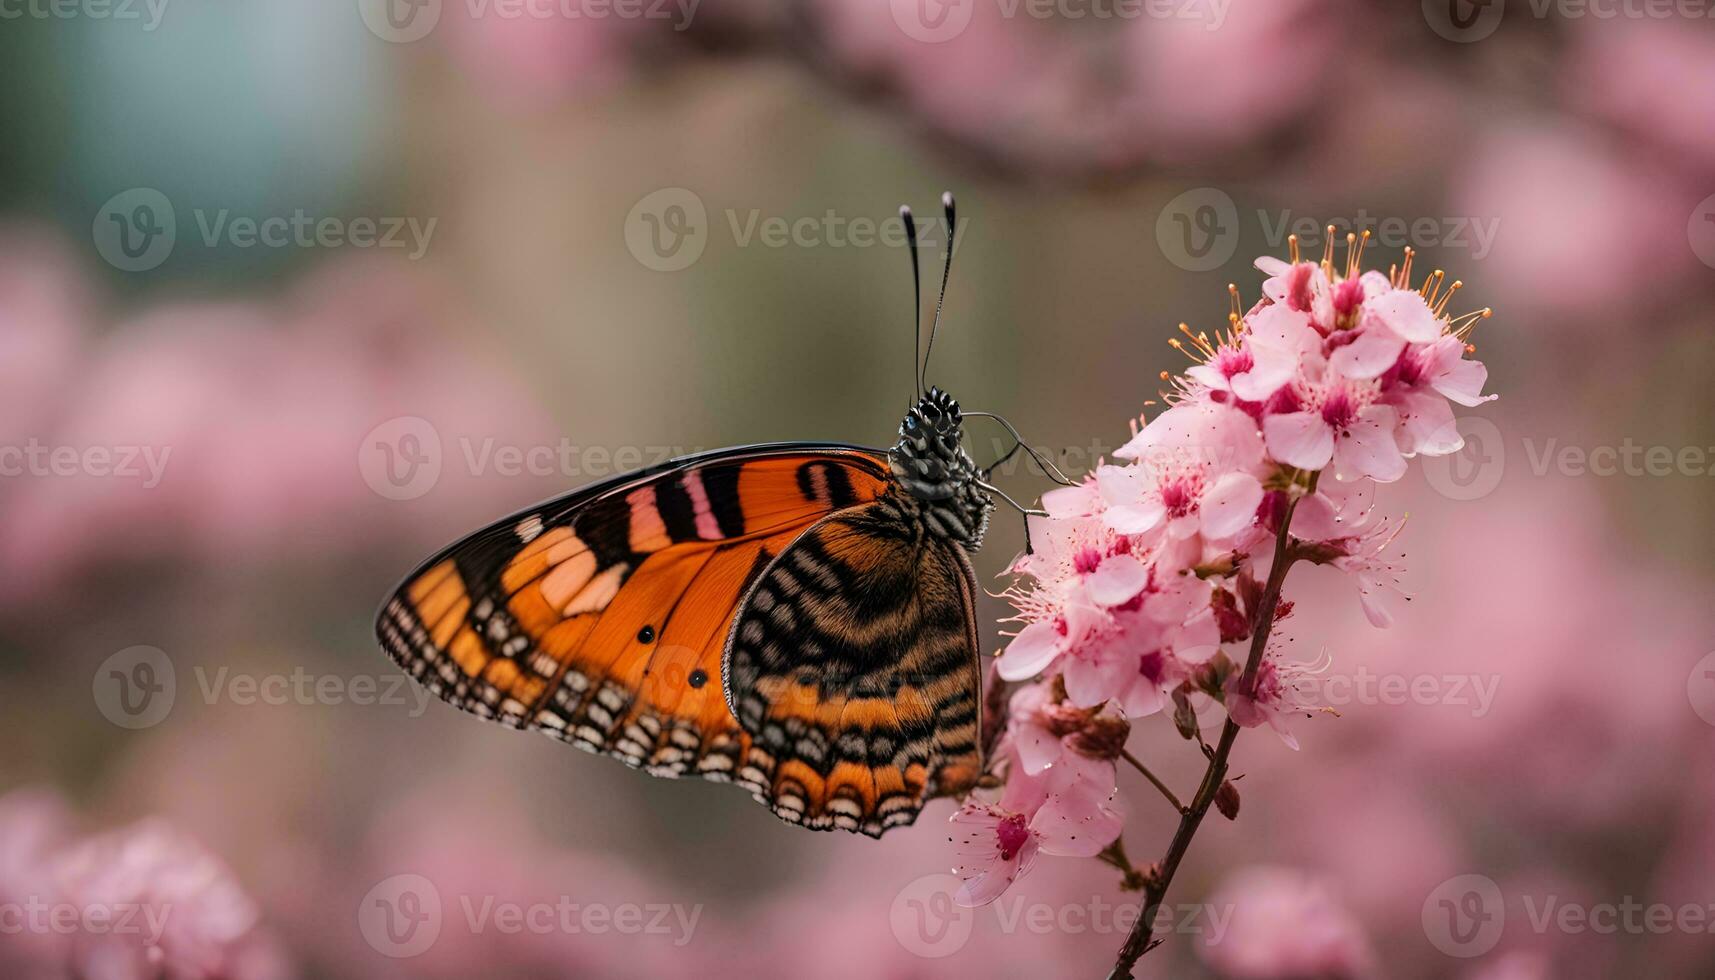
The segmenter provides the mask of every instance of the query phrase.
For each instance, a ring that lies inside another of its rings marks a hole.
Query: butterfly
[[[386,599],[375,624],[381,647],[410,674],[443,700],[513,728],[529,728],[656,775],[736,782],[788,823],[818,830],[842,829],[874,836],[912,822],[928,799],[969,792],[985,771],[975,578],[970,558],[982,545],[997,493],[987,479],[966,450],[960,404],[938,388],[923,388],[928,353],[914,367],[917,394],[890,449],[818,442],[757,445],[692,455],[586,487],[500,520],[430,557]],[[931,352],[950,271],[955,214],[952,195],[943,195],[949,246],[929,345]],[[916,229],[908,208],[901,209],[912,257],[914,292],[921,308]],[[999,415],[970,413],[1000,420],[1020,447],[1051,468]]]

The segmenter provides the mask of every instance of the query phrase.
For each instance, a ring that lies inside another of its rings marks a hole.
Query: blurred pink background
[[[1294,644],[1333,655],[1340,715],[1299,724],[1300,753],[1259,732],[1240,739],[1241,817],[1207,824],[1173,888],[1178,924],[1140,976],[1498,978],[1715,975],[1715,627],[1709,607],[1715,444],[1715,35],[1700,5],[1493,4],[1267,0],[1035,4],[997,0],[728,0],[698,4],[396,0],[270,4],[38,5],[0,29],[0,562],[0,974],[22,977],[1065,977],[1105,975],[1137,900],[1097,861],[1049,861],[989,909],[950,907],[944,800],[881,842],[794,830],[726,786],[658,781],[540,738],[485,725],[411,689],[370,639],[371,614],[387,590],[429,550],[519,506],[673,453],[780,438],[889,443],[909,389],[910,285],[903,247],[856,231],[955,189],[966,222],[930,378],[1082,468],[1117,445],[1179,357],[1164,344],[1174,325],[1222,326],[1228,281],[1255,300],[1254,255],[1285,253],[1285,233],[1360,221],[1383,268],[1407,245],[1466,285],[1455,307],[1497,309],[1474,338],[1501,399],[1474,414],[1465,454],[1425,465],[1380,497],[1406,524],[1409,605],[1389,632],[1372,631],[1335,575],[1295,574]],[[1130,748],[1175,785],[1191,787],[1202,762],[1161,716],[1134,731]],[[1158,856],[1174,822],[1145,784],[1124,778],[1133,859]],[[52,915],[129,904],[173,909],[152,944]],[[1002,514],[976,567],[992,591],[1023,538]],[[1029,498],[1048,485],[1019,466],[1004,485]],[[984,603],[991,653],[1003,603]]]

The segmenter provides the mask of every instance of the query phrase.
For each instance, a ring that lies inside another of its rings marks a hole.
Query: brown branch
[[[1190,805],[1185,808],[1175,835],[1164,857],[1151,871],[1145,890],[1144,911],[1138,918],[1120,951],[1108,980],[1132,980],[1132,970],[1139,958],[1159,943],[1152,938],[1154,924],[1167,890],[1195,835],[1227,775],[1230,754],[1240,728],[1229,717],[1226,721],[1199,788]],[[1274,561],[1258,607],[1249,655],[1239,683],[1241,691],[1252,688],[1271,631],[1287,571],[1295,560],[1290,544],[1289,526],[1298,501],[1294,500],[1286,510],[1276,539]],[[1309,484],[1309,493],[1315,492],[1316,480],[1314,475]]]

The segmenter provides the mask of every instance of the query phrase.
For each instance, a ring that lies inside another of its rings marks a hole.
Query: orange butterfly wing
[[[889,486],[885,454],[850,446],[783,444],[722,451],[690,457],[575,492],[495,523],[434,556],[400,586],[379,612],[376,634],[391,657],[438,696],[463,709],[514,727],[527,727],[662,776],[689,775],[740,782],[766,802],[773,785],[750,777],[752,737],[731,717],[722,688],[721,661],[729,627],[751,582],[808,527],[832,512],[878,498]]]
[[[928,533],[909,494],[899,492],[837,512],[808,528],[758,576],[730,630],[724,667],[728,706],[753,742],[744,778],[769,784],[764,801],[784,820],[814,829],[841,829],[879,836],[888,828],[912,823],[927,798],[968,792],[981,774],[980,685],[974,575],[961,547]]]

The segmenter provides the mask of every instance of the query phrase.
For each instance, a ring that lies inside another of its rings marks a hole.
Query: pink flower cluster
[[[8,910],[7,941],[0,949],[0,975],[23,978],[70,976],[154,980],[270,980],[288,975],[290,968],[260,924],[261,912],[223,862],[196,842],[162,821],[150,820],[125,829],[83,839],[70,836],[71,813],[55,795],[23,789],[0,798],[0,901]]]
[[[1317,710],[1315,675],[1327,665],[1285,662],[1271,644],[1247,673],[1271,570],[1278,561],[1310,560],[1353,576],[1367,617],[1378,628],[1392,622],[1387,600],[1399,592],[1393,540],[1400,525],[1373,512],[1374,485],[1400,479],[1410,457],[1450,454],[1463,447],[1449,402],[1472,407],[1485,401],[1486,368],[1469,357],[1468,333],[1488,311],[1450,319],[1445,310],[1458,286],[1437,273],[1411,287],[1411,253],[1389,273],[1361,272],[1362,245],[1349,241],[1346,261],[1336,267],[1331,244],[1320,262],[1261,259],[1264,298],[1242,314],[1235,295],[1228,328],[1215,338],[1180,327],[1189,342],[1172,342],[1197,362],[1164,395],[1170,406],[1147,424],[1082,482],[1046,494],[1031,527],[1032,548],[1012,568],[1022,581],[1008,592],[1022,624],[997,662],[1000,680],[1029,683],[1014,693],[994,772],[1005,781],[997,801],[970,801],[952,818],[959,827],[964,902],[989,902],[1039,854],[1096,855],[1120,834],[1114,776],[1131,720],[1170,709],[1188,739],[1195,726],[1193,705],[1218,701],[1239,727],[1271,726],[1296,749],[1287,718]],[[1290,613],[1290,601],[1278,599],[1267,625]]]

